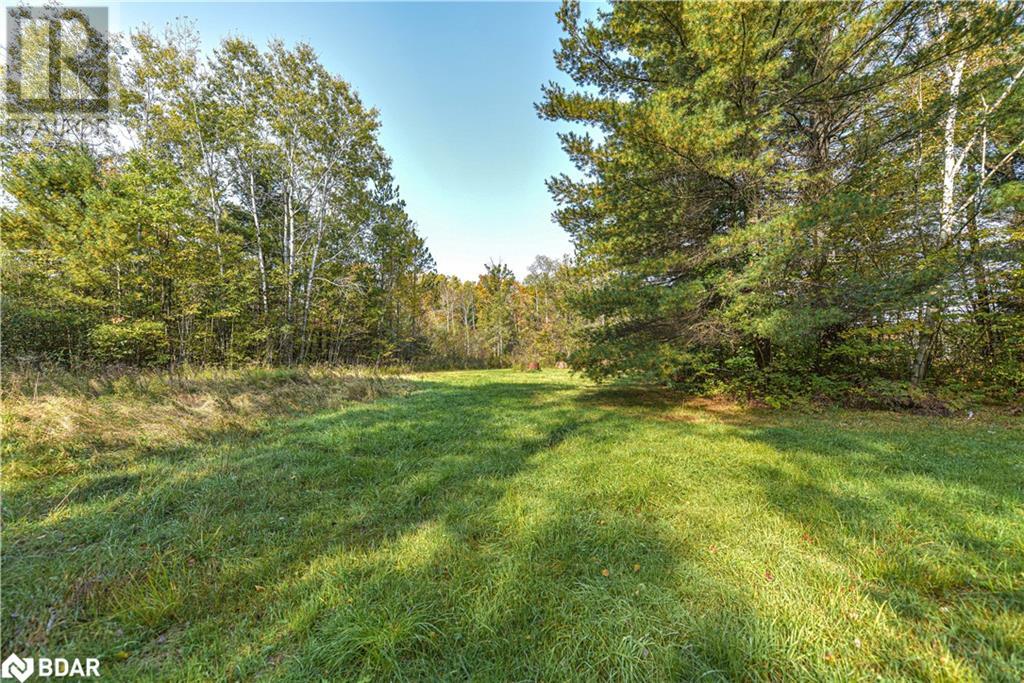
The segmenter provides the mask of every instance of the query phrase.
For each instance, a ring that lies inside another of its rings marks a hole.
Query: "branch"
[[[1008,161],[1020,150],[1024,147],[1024,139],[1021,139],[990,171],[981,178],[978,184],[978,188],[953,212],[949,215],[958,215],[966,209],[975,200],[987,181]],[[951,232],[950,236],[946,241],[942,248],[946,247],[962,233],[965,224],[961,224],[955,232]]]
[[[1014,74],[1009,83],[997,100],[993,103],[992,107],[986,110],[986,114],[990,114],[996,110],[1006,98],[1009,94],[1018,80],[1024,75],[1024,64],[1022,64],[1021,68]]]

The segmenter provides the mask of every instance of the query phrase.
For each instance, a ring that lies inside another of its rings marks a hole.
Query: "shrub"
[[[141,367],[151,367],[165,364],[168,360],[168,345],[163,323],[143,320],[126,323],[113,323],[100,325],[93,329],[90,337],[96,360],[108,364],[125,364]]]

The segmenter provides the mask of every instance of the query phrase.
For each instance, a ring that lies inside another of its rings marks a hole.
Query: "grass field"
[[[427,374],[375,401],[314,402],[310,413],[252,411],[245,419],[193,431],[181,416],[178,430],[153,439],[131,424],[116,438],[20,438],[32,426],[9,417],[3,481],[3,651],[56,657],[99,656],[104,680],[267,679],[683,680],[752,679],[1022,680],[1024,676],[1024,432],[1020,418],[932,418],[837,411],[816,413],[748,412],[718,402],[689,402],[663,393],[622,388],[597,389],[563,372],[476,371]],[[101,431],[117,410],[94,419]]]

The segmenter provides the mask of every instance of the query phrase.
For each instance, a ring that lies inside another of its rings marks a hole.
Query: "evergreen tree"
[[[591,21],[582,21],[577,3],[567,2],[557,15],[566,32],[555,61],[579,86],[572,90],[550,83],[538,111],[546,118],[590,124],[597,134],[562,134],[562,143],[584,178],[554,177],[548,185],[560,206],[556,217],[574,239],[587,284],[574,303],[587,322],[574,362],[594,377],[629,374],[703,389],[722,379],[769,389],[794,378],[823,377],[858,383],[877,376],[923,382],[934,356],[952,362],[951,349],[940,345],[971,301],[986,301],[986,316],[1005,319],[1012,311],[996,310],[985,273],[996,265],[986,247],[1008,246],[1008,217],[990,211],[972,249],[969,229],[992,186],[970,187],[1009,172],[1019,151],[1020,66],[1024,63],[1020,6],[892,3],[615,3]],[[999,144],[983,130],[988,127],[1001,129]],[[987,170],[972,177],[968,158]],[[952,113],[971,108],[970,120]]]

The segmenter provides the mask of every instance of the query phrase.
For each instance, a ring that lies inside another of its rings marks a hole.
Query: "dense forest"
[[[594,134],[564,134],[562,144],[581,172],[581,178],[555,177],[549,187],[560,203],[557,219],[574,237],[584,290],[573,305],[587,322],[573,363],[596,378],[627,374],[698,389],[731,384],[770,394],[880,392],[899,386],[976,389],[995,397],[1019,397],[1024,385],[1024,24],[1020,2],[668,3],[620,3],[583,22],[578,3],[565,3],[558,16],[565,33],[556,62],[578,87],[547,86],[539,111],[544,118],[588,124]]]
[[[576,86],[545,85],[537,109],[542,118],[578,125],[560,139],[579,173],[550,179],[557,220],[572,237],[576,254],[556,260],[540,256],[522,282],[504,264],[488,264],[476,283],[438,274],[378,140],[379,118],[344,81],[324,68],[310,46],[228,39],[207,55],[190,29],[133,32],[114,49],[115,97],[106,127],[57,133],[6,129],[3,144],[3,360],[29,364],[170,366],[184,364],[401,363],[453,367],[568,362],[594,379],[630,377],[690,390],[775,396],[873,397],[922,392],[970,392],[995,400],[1015,399],[1024,389],[1024,14],[1021,3],[615,3],[584,21],[578,3],[566,2],[556,15],[565,33],[554,60]]]
[[[377,140],[379,119],[346,82],[325,70],[310,46],[273,43],[265,50],[237,37],[225,40],[211,56],[202,55],[196,33],[178,25],[161,36],[145,30],[130,35],[115,55],[117,90],[113,110],[103,126],[6,130],[3,183],[7,202],[2,214],[4,290],[3,349],[5,360],[30,364],[167,366],[184,364],[415,363],[448,367],[505,365],[528,358],[553,363],[568,356],[568,312],[562,302],[569,264],[539,256],[523,283],[503,264],[490,264],[475,284],[440,275],[401,198],[387,156]]]

